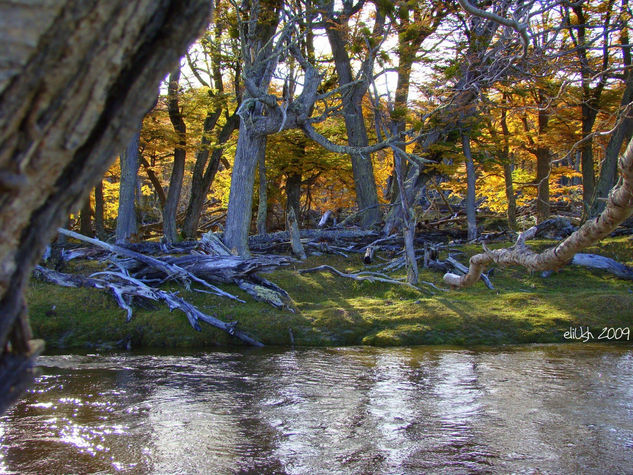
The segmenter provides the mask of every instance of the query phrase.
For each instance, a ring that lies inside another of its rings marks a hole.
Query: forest
[[[348,279],[381,302],[393,302],[381,285],[399,287],[398,300],[424,301],[418,296],[442,294],[483,281],[495,294],[463,294],[455,299],[480,300],[480,311],[522,312],[523,300],[495,289],[495,283],[536,286],[534,272],[554,272],[571,263],[606,270],[623,279],[631,279],[628,240],[603,244],[619,249],[604,256],[579,253],[612,234],[633,210],[633,115],[633,81],[629,27],[631,8],[628,1],[505,0],[497,2],[479,1],[285,0],[217,1],[189,0],[166,5],[118,6],[118,2],[34,13],[17,7],[2,7],[6,19],[41,22],[42,30],[3,29],[6,40],[23,46],[2,53],[1,93],[0,202],[0,270],[3,355],[31,354],[31,332],[23,294],[42,319],[34,323],[37,335],[46,337],[58,305],[39,297],[56,295],[49,284],[106,289],[131,319],[138,302],[161,301],[184,312],[195,329],[203,320],[251,344],[259,344],[223,311],[245,315],[265,312],[246,303],[248,297],[300,316]],[[214,316],[203,310],[210,305],[180,291],[194,286],[221,299]],[[547,339],[569,322],[571,312],[548,323]],[[448,342],[424,324],[419,342]],[[295,343],[291,325],[268,342]],[[588,285],[575,270],[569,274],[569,291]],[[371,336],[357,334],[346,343],[379,342],[380,329]],[[523,269],[494,279],[496,269],[514,265]],[[293,274],[275,274],[277,282],[259,274],[290,267]],[[302,301],[311,284],[326,292]],[[333,304],[335,323],[350,316]],[[74,273],[71,259],[91,260]],[[97,38],[89,32],[102,23],[105,33]],[[418,313],[406,306],[397,315]],[[545,302],[538,315],[551,315]],[[94,257],[111,266],[95,266]]]
[[[378,231],[384,236],[403,233],[411,284],[417,283],[413,243],[416,231],[449,228],[455,238],[470,242],[494,231],[521,232],[556,215],[581,225],[604,210],[609,192],[618,181],[618,158],[631,136],[631,56],[628,28],[630,9],[628,2],[497,2],[476,6],[468,2],[265,2],[241,5],[224,0],[215,3],[211,24],[161,84],[160,95],[135,134],[80,210],[71,215],[67,226],[89,236],[114,237],[117,243],[160,238],[165,243],[196,239],[207,231],[222,232],[224,243],[233,254],[249,256],[248,236],[298,227],[302,229],[344,224]],[[298,240],[293,253],[305,256]]]

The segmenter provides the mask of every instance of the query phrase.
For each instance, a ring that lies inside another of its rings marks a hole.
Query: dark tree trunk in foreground
[[[185,162],[186,158],[186,126],[179,107],[178,93],[180,73],[180,66],[175,71],[170,74],[168,89],[168,109],[170,120],[178,138],[176,146],[174,150],[174,158],[169,187],[165,204],[163,211],[163,234],[166,242],[171,243],[178,240],[178,236],[176,219],[184,175]]]
[[[116,242],[121,243],[128,242],[132,236],[136,234],[137,230],[135,200],[138,179],[139,159],[139,149],[140,132],[137,132],[124,150],[120,157],[121,178],[119,192],[119,201],[116,230]]]
[[[31,338],[23,292],[34,265],[58,228],[104,174],[115,155],[129,141],[145,113],[154,101],[160,81],[205,25],[209,8],[208,0],[110,0],[106,2],[90,2],[83,0],[54,0],[36,3],[17,0],[0,3],[0,19],[14,27],[0,30],[0,42],[11,46],[0,49],[0,242],[0,412],[19,395],[31,373],[32,357],[39,349],[28,343]]]

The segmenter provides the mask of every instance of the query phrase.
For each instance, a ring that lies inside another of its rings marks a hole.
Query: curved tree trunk
[[[0,19],[15,27],[0,29],[0,42],[11,46],[0,49],[0,380],[2,388],[20,388],[29,374],[31,348],[23,291],[31,270],[58,227],[106,171],[116,154],[131,138],[144,113],[151,107],[160,81],[205,24],[209,8],[208,0],[110,0],[106,2],[79,0],[54,0],[43,2],[16,0],[0,3]],[[0,412],[20,392],[1,390],[0,395]]]

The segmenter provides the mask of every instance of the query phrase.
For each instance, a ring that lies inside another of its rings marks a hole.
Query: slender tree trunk
[[[138,131],[120,156],[121,180],[120,179],[119,201],[115,241],[119,243],[127,242],[137,231],[135,204],[135,196],[137,185],[139,162],[139,155],[138,151],[140,135]]]
[[[101,240],[105,240],[104,213],[104,205],[103,184],[102,180],[97,183],[97,184],[94,190],[95,198],[95,230],[97,238]]]
[[[505,191],[507,202],[507,212],[508,226],[510,230],[515,231],[517,228],[517,214],[516,199],[513,186],[513,165],[508,161],[503,164],[505,187]]]
[[[93,214],[93,212],[90,201],[90,196],[85,200],[85,201],[83,206],[80,211],[80,233],[89,237],[93,236],[92,226],[92,222],[91,218]]]
[[[466,133],[462,133],[462,145],[466,163],[467,181],[466,208],[468,233],[467,231],[468,240],[473,240],[477,238],[476,205],[476,174],[470,143],[470,136]]]
[[[509,229],[513,231],[517,229],[516,212],[516,199],[513,186],[513,175],[514,161],[510,154],[509,143],[509,131],[507,123],[507,113],[505,108],[502,108],[501,117],[501,126],[503,138],[503,147],[502,155],[505,185],[505,190],[507,202],[507,216]]]
[[[225,245],[234,253],[241,256],[246,256],[250,255],[248,248],[248,236],[252,213],[252,192],[254,185],[254,174],[259,155],[266,145],[265,136],[256,133],[241,120],[234,164],[231,177],[231,183],[224,239]]]
[[[537,193],[536,212],[537,224],[542,222],[550,217],[550,204],[549,181],[551,166],[551,155],[549,149],[545,147],[540,147],[536,149],[537,167],[536,179],[537,189]]]
[[[595,192],[595,178],[592,134],[593,128],[597,114],[596,104],[587,97],[582,105],[582,132],[584,141],[581,150],[581,169],[583,184],[583,216],[587,217]]]
[[[180,73],[180,67],[170,74],[168,90],[168,110],[171,123],[178,136],[178,142],[174,150],[174,160],[167,197],[163,211],[163,234],[166,242],[171,243],[178,240],[178,236],[176,220],[182,185],[183,181],[186,155],[186,127],[179,106],[178,93]]]
[[[413,285],[417,284],[419,279],[419,275],[414,245],[416,224],[416,216],[414,211],[412,202],[407,194],[407,190],[404,184],[404,175],[405,171],[404,162],[404,158],[400,156],[399,152],[394,153],[394,166],[397,180],[401,191],[400,196],[400,205],[402,209],[402,229],[405,248],[405,259],[407,271],[407,282]]]
[[[266,150],[264,146],[259,152],[258,157],[258,170],[259,184],[257,222],[257,234],[263,235],[267,233],[267,209],[268,205],[267,192],[267,181],[266,177],[265,152]]]

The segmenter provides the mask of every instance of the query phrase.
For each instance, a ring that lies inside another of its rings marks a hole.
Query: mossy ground
[[[206,312],[227,321],[238,320],[241,328],[267,345],[289,345],[291,331],[296,345],[314,346],[365,345],[387,346],[429,344],[464,345],[565,342],[564,334],[570,327],[589,326],[593,331],[606,327],[633,327],[633,283],[601,272],[571,266],[546,278],[519,268],[495,269],[492,281],[497,290],[491,291],[480,283],[469,289],[445,292],[420,292],[403,286],[350,280],[325,273],[297,274],[296,269],[328,264],[344,271],[354,271],[364,268],[359,256],[344,257],[318,256],[290,268],[279,270],[266,276],[289,292],[296,306],[297,312],[281,311],[255,301],[230,285],[225,288],[247,300],[244,304],[201,293],[181,291],[181,295]],[[46,339],[48,348],[114,347],[130,340],[133,347],[205,347],[217,345],[239,344],[226,334],[204,324],[201,332],[194,332],[181,312],[170,313],[164,305],[157,303],[154,309],[136,308],[131,322],[125,323],[125,312],[117,307],[110,295],[94,289],[69,289],[32,281],[27,292],[32,327],[36,337]],[[590,250],[633,266],[633,242],[629,236],[607,240]],[[442,287],[441,274],[423,269],[420,278]],[[465,264],[470,255],[481,250],[476,246],[466,246],[459,258]],[[552,243],[536,242],[535,247],[544,247]]]

